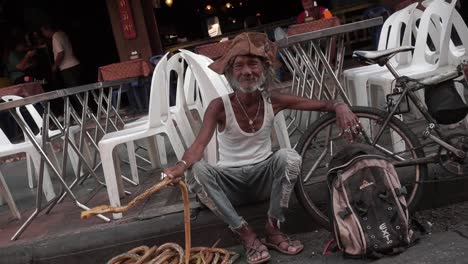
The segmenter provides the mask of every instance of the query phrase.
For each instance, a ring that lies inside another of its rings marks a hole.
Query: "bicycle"
[[[362,143],[370,144],[393,161],[402,184],[407,190],[406,198],[410,212],[414,210],[421,196],[423,188],[422,184],[428,179],[428,163],[440,163],[450,171],[450,164],[462,165],[467,158],[468,144],[468,134],[451,136],[444,135],[440,125],[429,113],[425,105],[416,94],[418,90],[460,77],[463,73],[463,64],[452,71],[425,79],[420,81],[401,76],[388,60],[400,52],[412,51],[413,47],[402,47],[390,50],[366,52],[362,51],[354,51],[353,56],[368,64],[377,64],[387,67],[394,77],[402,91],[396,93],[397,99],[388,104],[387,111],[369,107],[357,106],[351,108],[361,122],[362,130],[357,140]],[[328,217],[328,197],[324,196],[326,192],[314,192],[314,190],[327,190],[326,179],[328,162],[335,151],[341,144],[348,144],[347,140],[341,136],[341,131],[336,125],[336,118],[334,113],[327,113],[319,118],[310,126],[299,140],[296,149],[304,159],[301,173],[295,187],[296,196],[301,204],[317,223],[323,227],[330,229],[330,223]],[[422,145],[415,133],[408,126],[395,116],[404,100],[412,102],[428,124],[422,135],[431,143]],[[440,147],[437,153],[426,157],[424,149],[428,144],[436,144]],[[468,168],[461,173],[468,176]]]

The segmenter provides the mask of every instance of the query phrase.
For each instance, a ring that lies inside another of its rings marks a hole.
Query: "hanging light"
[[[207,4],[205,8],[207,11],[211,11],[212,10],[212,6],[208,4],[208,6]]]
[[[229,2],[228,1],[225,5],[226,8],[228,9],[233,8],[233,5]]]
[[[171,7],[173,4],[173,0],[165,0],[166,5],[169,7]]]

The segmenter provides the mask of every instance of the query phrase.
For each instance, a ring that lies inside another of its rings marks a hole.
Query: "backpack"
[[[336,153],[330,161],[327,179],[331,203],[330,218],[333,225],[333,235],[339,248],[345,256],[371,258],[379,258],[385,255],[397,254],[403,251],[411,244],[413,233],[409,226],[409,219],[406,201],[404,196],[405,190],[401,185],[397,174],[392,164],[384,157],[375,153],[375,151],[371,146],[362,144],[351,144]]]

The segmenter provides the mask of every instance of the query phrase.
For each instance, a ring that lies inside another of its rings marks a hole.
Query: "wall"
[[[139,53],[141,58],[146,59],[150,58],[153,54],[147,27],[145,20],[144,12],[141,0],[128,0],[131,6],[134,23],[137,31],[137,37],[134,39],[128,40],[124,38],[119,15],[118,6],[118,0],[106,0],[110,19],[111,21],[113,33],[119,56],[120,61],[126,61],[130,59],[130,53],[135,50]]]

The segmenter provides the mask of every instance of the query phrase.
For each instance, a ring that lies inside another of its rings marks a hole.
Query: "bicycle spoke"
[[[319,165],[323,160],[326,157],[328,149],[324,149],[317,160],[313,165],[312,167],[306,175],[303,181],[305,183],[306,183],[318,167]]]

